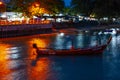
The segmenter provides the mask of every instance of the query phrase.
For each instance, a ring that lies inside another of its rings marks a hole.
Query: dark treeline
[[[6,10],[8,11],[19,12],[25,13],[26,15],[31,16],[32,13],[28,10],[30,6],[31,6],[35,3],[41,4],[40,5],[40,7],[45,9],[48,14],[53,14],[53,15],[55,14],[62,13],[66,15],[67,14],[75,15],[78,14],[86,16],[91,16],[91,15],[98,18],[104,17],[113,18],[120,17],[120,0],[71,0],[71,5],[69,6],[65,6],[64,0],[11,0],[10,2],[6,3],[4,4],[6,5],[1,5],[0,8],[0,12],[2,12]],[[37,12],[35,15],[39,15]]]
[[[12,12],[10,11],[15,12],[20,12],[24,13],[28,16],[31,16],[31,12],[30,14],[29,9],[32,5],[39,4],[40,9],[41,8],[44,8],[48,14],[54,14],[62,12],[64,7],[65,7],[64,1],[62,0],[9,0],[11,1],[7,3],[3,3],[6,5],[2,7],[6,7],[6,9],[8,12]],[[1,12],[3,8],[2,9],[0,5],[0,8]],[[35,14],[39,15],[39,13],[34,14],[37,15]],[[3,11],[5,11],[4,9]]]
[[[74,11],[74,13],[79,14],[86,15],[87,16],[94,15],[99,18],[100,17],[110,17],[108,18],[115,17],[119,17],[120,15],[120,6],[119,8],[120,4],[120,0],[72,0],[71,4],[72,8],[72,11]]]

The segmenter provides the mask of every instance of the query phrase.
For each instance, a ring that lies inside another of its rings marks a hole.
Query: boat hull
[[[57,56],[64,56],[68,55],[66,56],[73,55],[96,55],[104,53],[103,52],[106,48],[110,42],[112,38],[111,35],[106,44],[92,47],[86,48],[82,49],[84,48],[73,49],[75,48],[69,49],[65,50],[67,49],[58,50],[48,49],[45,48],[45,49],[38,48],[37,45],[38,44],[33,44],[33,48],[35,48],[36,49],[37,57],[42,56],[50,56],[48,55]]]
[[[73,55],[95,55],[102,54],[107,45],[104,45],[100,46],[96,47],[98,46],[90,48],[85,49],[87,48],[83,49],[75,49],[71,50],[73,49],[65,50],[66,49],[62,50],[51,50],[53,49],[49,50],[37,50],[37,55],[40,56],[51,56],[49,55],[56,56],[66,56],[70,55],[68,56]]]

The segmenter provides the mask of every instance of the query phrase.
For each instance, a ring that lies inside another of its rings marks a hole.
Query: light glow
[[[0,61],[3,61],[7,59],[7,50],[10,46],[11,45],[5,44],[0,43]]]
[[[0,5],[4,4],[2,3],[4,2],[0,2]]]
[[[33,43],[31,44],[36,43],[38,47],[43,48],[47,47],[47,45],[45,41],[41,39],[37,38],[34,38],[33,41],[32,39],[30,43]]]
[[[64,33],[60,33],[59,36],[64,36]]]

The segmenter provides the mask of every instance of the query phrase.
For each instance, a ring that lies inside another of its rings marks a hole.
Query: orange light
[[[29,72],[28,76],[29,74],[29,79],[33,79],[36,80],[40,79],[43,80],[47,80],[48,78],[48,72],[49,74],[53,74],[55,73],[51,73],[50,69],[50,65],[51,61],[47,58],[40,58],[37,62],[36,60],[36,65],[35,66],[31,68],[31,72]]]
[[[0,5],[4,4],[2,3],[4,2],[0,2]]]
[[[41,6],[37,3],[36,2],[35,7],[38,7]]]
[[[8,58],[9,54],[7,53],[8,49],[12,46],[8,44],[4,44],[0,42],[0,70],[1,68],[0,73],[0,80],[6,80],[7,78],[8,77],[5,78],[6,75],[8,75],[14,71],[12,70],[11,69],[11,63],[15,60],[8,60]],[[12,80],[13,80],[14,76],[13,76],[9,79]]]
[[[7,50],[5,50],[11,46],[7,44],[1,44],[0,42],[0,61],[5,61],[7,57]]]
[[[34,42],[36,42],[38,45],[38,47],[45,48],[47,45],[44,40],[38,39],[34,39],[33,43]]]

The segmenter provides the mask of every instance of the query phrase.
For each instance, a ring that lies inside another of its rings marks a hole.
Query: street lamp
[[[34,5],[35,7],[39,7],[41,5],[39,3],[35,3]]]
[[[6,12],[6,4],[0,0],[0,12]],[[3,11],[3,9],[4,9],[4,10]]]
[[[0,1],[0,12],[2,12],[2,8],[4,4],[2,3],[4,2]]]
[[[2,3],[4,2],[0,2],[0,5],[4,4]]]
[[[1,9],[0,9],[0,12],[5,12],[5,18],[7,18],[7,12],[6,12],[6,4],[0,0],[0,7]],[[2,8],[4,8],[2,9]],[[3,10],[3,9],[5,9]],[[5,23],[6,23],[6,22]]]

